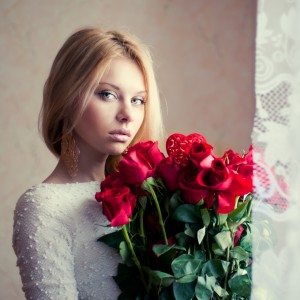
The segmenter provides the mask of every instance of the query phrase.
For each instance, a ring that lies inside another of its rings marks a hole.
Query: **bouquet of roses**
[[[97,201],[101,202],[103,211],[112,226],[119,227],[116,231],[102,237],[98,240],[118,249],[123,260],[118,266],[118,273],[114,278],[122,292],[118,299],[249,299],[251,288],[251,270],[252,252],[251,233],[252,229],[251,216],[253,165],[252,158],[252,146],[243,156],[231,150],[226,151],[222,157],[218,157],[212,152],[213,148],[201,134],[194,133],[187,136],[176,134],[171,135],[166,142],[167,157],[160,151],[156,142],[150,141],[138,143],[130,148],[119,163],[118,172],[108,175],[101,184],[101,191],[95,195]]]

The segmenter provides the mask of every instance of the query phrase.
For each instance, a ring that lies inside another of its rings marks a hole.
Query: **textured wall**
[[[0,80],[1,93],[0,100],[1,143],[0,152],[1,197],[0,216],[1,239],[0,258],[0,299],[23,299],[16,261],[11,245],[12,223],[12,215],[17,198],[31,185],[42,181],[50,174],[56,163],[54,158],[43,144],[37,132],[37,118],[41,103],[42,87],[56,52],[70,33],[83,25],[98,25],[108,29],[116,28],[130,30],[150,46],[154,57],[160,90],[164,100],[163,107],[168,133],[179,131],[185,133],[197,131],[202,132],[215,147],[218,154],[230,146],[239,151],[247,149],[249,144],[254,111],[254,62],[256,2],[252,0],[243,1],[237,0],[212,1],[208,0],[187,1],[175,0],[106,0],[82,1],[76,0],[28,1],[0,0],[0,53],[1,57]]]

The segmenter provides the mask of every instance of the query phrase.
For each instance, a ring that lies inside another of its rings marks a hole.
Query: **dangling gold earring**
[[[78,164],[80,151],[76,144],[75,138],[73,136],[72,132],[71,132],[64,137],[61,142],[61,157],[63,162],[66,167],[68,173],[72,178],[76,177],[78,170]]]

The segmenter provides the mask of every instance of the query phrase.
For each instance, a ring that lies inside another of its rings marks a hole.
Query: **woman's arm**
[[[17,257],[17,264],[20,274],[26,299],[77,299],[78,295],[74,271],[74,258],[72,252],[72,242],[73,244],[72,232],[69,223],[71,218],[61,209],[57,207],[45,196],[42,202],[39,197],[34,193],[25,192],[18,200],[14,213],[14,221],[12,246]]]

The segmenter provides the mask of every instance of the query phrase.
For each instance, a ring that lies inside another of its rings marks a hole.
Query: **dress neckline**
[[[32,187],[49,186],[56,186],[60,187],[67,186],[73,186],[90,185],[100,185],[100,182],[98,181],[90,181],[86,182],[79,182],[63,183],[50,183],[42,182],[32,186]]]

